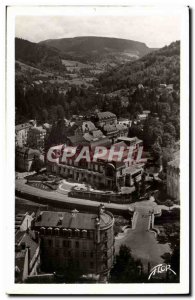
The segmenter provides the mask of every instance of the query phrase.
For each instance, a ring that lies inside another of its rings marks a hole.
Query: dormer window
[[[72,236],[72,230],[70,229],[68,229],[68,237],[71,238]]]
[[[87,238],[87,230],[82,230],[82,236],[83,238]]]
[[[45,229],[46,231],[45,227],[42,227],[40,228],[41,234],[45,234]]]
[[[68,236],[68,231],[65,227],[62,231],[63,235],[64,236]]]
[[[81,230],[77,229],[75,231],[75,237],[79,237],[80,231]]]
[[[50,235],[52,235],[52,227],[48,227],[50,228],[47,228],[47,233]]]

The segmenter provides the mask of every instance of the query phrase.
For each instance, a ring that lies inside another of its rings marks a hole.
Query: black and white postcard
[[[8,224],[6,233],[7,241],[7,294],[122,295],[150,295],[189,294],[189,117],[189,8],[178,6],[59,6],[26,6],[7,6],[6,46],[7,68],[6,86],[7,166],[8,173],[6,206]]]

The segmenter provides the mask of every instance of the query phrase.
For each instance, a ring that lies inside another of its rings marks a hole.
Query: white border
[[[6,150],[8,159],[6,169],[6,189],[7,193],[6,206],[6,228],[5,235],[7,248],[6,263],[5,267],[6,273],[6,292],[10,294],[106,294],[145,294],[185,294],[189,292],[189,228],[188,224],[189,216],[189,120],[189,54],[189,31],[188,27],[189,21],[189,16],[187,7],[177,6],[170,6],[167,10],[167,6],[153,7],[146,6],[138,7],[134,6],[121,8],[117,7],[96,7],[96,11],[91,7],[35,7],[25,6],[10,7],[7,12],[7,75],[7,120],[6,124],[7,136]],[[14,19],[16,15],[54,15],[71,14],[75,15],[99,13],[104,15],[111,14],[119,15],[119,10],[121,15],[141,14],[148,15],[159,13],[162,14],[180,14],[182,18],[181,31],[181,179],[181,261],[180,265],[181,269],[181,284],[144,284],[141,289],[139,284],[88,284],[75,285],[46,284],[42,285],[34,284],[14,284],[14,230],[13,226],[14,216],[14,181],[15,177],[14,172],[14,135],[15,131],[14,124],[14,112],[15,108],[14,101],[14,68],[15,64],[14,57],[14,50],[15,24]],[[33,1],[37,5],[37,0]]]

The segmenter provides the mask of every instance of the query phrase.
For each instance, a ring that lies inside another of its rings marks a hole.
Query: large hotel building
[[[75,266],[82,270],[83,274],[93,274],[107,277],[113,264],[114,252],[114,231],[113,233],[114,217],[110,212],[105,212],[101,205],[100,205],[98,213],[81,213],[76,210],[69,212],[64,212],[42,211],[35,220],[33,227],[40,241],[40,254],[41,270],[44,272],[64,272],[69,267]]]

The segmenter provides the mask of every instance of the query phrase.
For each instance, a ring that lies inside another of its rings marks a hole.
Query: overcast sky
[[[162,47],[169,44],[174,41],[180,39],[180,20],[178,16],[156,16],[121,16],[123,17],[115,16],[97,16],[93,17],[87,16],[81,16],[77,17],[73,16],[16,16],[16,36],[33,42],[37,42],[48,39],[63,38],[81,36],[100,36],[121,38],[134,40],[146,43],[147,46],[152,47]]]

